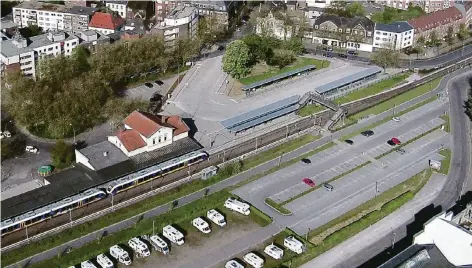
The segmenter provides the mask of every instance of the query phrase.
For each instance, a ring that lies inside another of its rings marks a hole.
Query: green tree
[[[461,25],[460,23],[459,29],[457,35],[457,36],[460,42],[461,40],[462,46],[464,46],[464,41],[468,39],[470,36],[470,32],[467,28],[467,27],[463,22]]]
[[[429,39],[429,43],[431,46],[436,48],[436,53],[441,43],[441,41],[436,31],[434,29],[430,34]]]
[[[399,64],[400,56],[398,52],[387,48],[384,49],[379,49],[378,51],[374,52],[371,58],[372,62],[380,66],[385,70],[390,67],[395,67]]]
[[[246,44],[249,50],[250,60],[249,64],[252,66],[253,65],[260,61],[264,61],[269,56],[273,54],[272,52],[272,48],[268,46],[264,39],[260,36],[255,34],[250,34],[245,36],[241,39],[241,40]]]
[[[300,54],[303,52],[304,48],[304,46],[301,40],[296,37],[294,37],[288,40],[283,43],[283,48],[284,48],[291,51],[296,54]]]
[[[270,60],[268,63],[273,66],[277,66],[280,69],[289,65],[295,61],[296,57],[293,51],[282,49],[276,49],[278,50],[274,50],[274,55]]]
[[[354,2],[346,6],[346,11],[349,16],[349,17],[364,16],[365,16],[365,11],[363,5],[360,3],[362,2]]]
[[[243,77],[249,74],[250,70],[249,63],[250,63],[249,54],[249,49],[247,45],[241,40],[237,40],[232,42],[228,45],[224,56],[223,57],[223,70],[234,78],[238,79]]]
[[[35,36],[36,36],[43,33],[43,32],[42,28],[37,25],[32,24],[27,27],[23,28],[20,29],[20,33],[23,37],[28,38]]]
[[[66,144],[63,140],[58,140],[53,148],[51,152],[51,160],[54,166],[57,168],[61,169],[70,166],[75,159],[75,155],[74,148],[70,145]]]
[[[447,33],[445,38],[448,45],[452,47],[453,43],[454,45],[455,39],[455,35],[453,26],[449,26],[447,30]]]
[[[464,106],[466,111],[465,112],[466,114],[472,122],[472,78],[469,78],[468,81],[469,85],[468,100],[466,101],[465,102]]]

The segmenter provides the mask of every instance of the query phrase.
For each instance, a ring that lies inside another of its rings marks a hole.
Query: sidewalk
[[[348,265],[344,262],[348,262],[353,258],[367,260],[371,257],[365,256],[365,258],[360,258],[360,255],[367,252],[363,252],[370,246],[384,239],[391,240],[392,236],[392,231],[407,224],[413,218],[418,211],[431,204],[442,190],[447,178],[446,176],[438,173],[433,173],[427,184],[418,192],[412,200],[396,211],[347,240],[316,258],[302,266],[303,268],[320,267],[350,267],[354,267],[353,262]],[[401,237],[395,236],[396,241],[401,240]],[[379,253],[385,248],[378,248]]]

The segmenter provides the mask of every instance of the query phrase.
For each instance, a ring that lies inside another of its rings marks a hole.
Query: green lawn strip
[[[267,205],[271,207],[278,212],[283,215],[288,215],[292,214],[290,210],[287,209],[280,205],[276,202],[270,198],[267,198],[264,200]]]
[[[312,187],[308,189],[308,190],[297,195],[283,202],[279,203],[279,206],[282,206],[287,204],[303,196],[316,190],[321,187],[321,184],[318,184],[314,187]],[[371,163],[372,162],[368,161],[358,166],[339,175],[325,182],[326,183],[330,183],[347,175]]]
[[[450,130],[450,117],[447,115],[443,115],[439,117],[445,121],[444,127],[444,131],[448,132],[449,134]]]
[[[392,77],[371,85],[365,88],[359,89],[339,98],[335,99],[334,102],[341,104],[347,103],[380,93],[388,89],[390,89],[401,84],[406,81],[404,80],[409,77],[410,73],[399,74]]]
[[[352,116],[355,119],[359,119],[367,116],[373,114],[379,114],[392,108],[395,106],[415,98],[428,92],[429,92],[437,87],[442,79],[442,77],[440,77],[420,86],[417,87],[406,92],[396,96],[372,107],[367,109]]]
[[[406,142],[401,144],[394,147],[390,150],[376,157],[375,158],[375,159],[379,159],[401,148],[416,141],[421,138],[441,128],[441,126],[438,126],[426,132],[421,134]]]
[[[67,242],[115,223],[139,214],[158,206],[165,204],[202,189],[235,175],[244,170],[246,170],[279,156],[281,152],[288,152],[296,149],[317,139],[318,138],[308,134],[303,136],[282,144],[269,150],[248,158],[241,162],[242,166],[238,164],[230,165],[221,169],[217,175],[207,180],[196,180],[144,200],[138,203],[118,210],[96,219],[63,231],[56,235],[53,235],[31,243],[22,247],[5,253],[1,255],[1,260],[4,265],[8,265],[22,260],[28,257],[60,245]],[[257,179],[259,175],[254,175],[251,180]]]
[[[287,267],[298,267],[313,259],[377,222],[397,209],[412,199],[417,192],[426,184],[432,173],[430,169],[421,172],[372,199],[364,203],[345,214],[314,230],[309,233],[310,245],[314,245],[304,254],[296,257],[291,260],[284,263]]]
[[[321,112],[327,110],[327,108],[322,105],[314,104],[307,104],[297,112],[298,115],[302,117],[304,117]]]
[[[186,205],[175,209],[151,219],[144,219],[140,221],[132,227],[104,237],[96,241],[73,250],[69,253],[62,256],[57,256],[51,259],[28,266],[31,267],[43,268],[58,267],[68,267],[97,256],[99,254],[108,251],[109,247],[118,244],[126,244],[130,238],[146,234],[152,233],[153,227],[153,219],[155,222],[155,230],[160,233],[164,226],[170,224],[183,231],[184,235],[196,231],[191,225],[191,221],[198,216],[204,216],[209,209],[216,208],[226,215],[226,220],[228,221],[228,225],[244,216],[238,214],[230,211],[223,207],[223,204],[228,197],[233,196],[228,192],[223,190],[191,203],[191,205]],[[262,215],[251,208],[250,218],[262,226],[269,224],[266,219],[270,220],[267,215]]]
[[[444,174],[445,175],[447,175],[450,167],[451,157],[451,150],[449,149],[444,149],[439,152],[439,153],[445,157],[442,161],[441,165],[441,169],[437,172]]]
[[[367,130],[370,130],[376,127],[389,121],[394,117],[398,117],[409,112],[418,108],[437,99],[438,97],[436,96],[432,96],[434,97],[429,98],[406,109],[393,115],[383,119],[368,126],[356,131],[342,137],[341,140],[344,140],[349,139]],[[355,122],[358,123],[357,119]]]
[[[273,222],[272,218],[271,218],[260,210],[254,206],[251,205],[250,210],[251,212],[249,216],[251,219],[259,225],[263,227],[267,226],[268,225]]]
[[[315,65],[317,70],[329,67],[330,62],[326,60],[319,60],[311,58],[298,57],[295,63],[289,66],[285,67],[281,69],[275,67],[268,71],[262,74],[246,77],[239,80],[242,84],[247,85],[267,79],[277,75],[289,72],[294,70],[300,68],[304,67],[308,65]]]

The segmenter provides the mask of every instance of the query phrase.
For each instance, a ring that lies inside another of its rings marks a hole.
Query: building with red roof
[[[155,115],[150,113],[139,111],[134,111],[123,120],[125,129],[120,131],[114,136],[109,136],[107,141],[109,141],[120,149],[129,157],[145,152],[149,152],[168,145],[175,141],[188,137],[189,128],[179,116],[173,116]]]
[[[125,22],[125,20],[119,17],[113,16],[112,14],[99,12],[95,12],[90,21],[88,27],[88,29],[93,30],[95,30],[105,35],[117,32],[124,26]]]
[[[453,26],[454,32],[457,32],[460,24],[464,22],[463,15],[461,11],[455,7],[451,7],[446,9],[427,14],[410,20],[408,22],[415,30],[415,43],[421,35],[426,41],[430,40],[432,32],[435,32],[438,38],[441,39],[447,35],[448,28]]]

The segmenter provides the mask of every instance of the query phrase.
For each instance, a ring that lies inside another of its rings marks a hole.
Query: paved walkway
[[[416,213],[431,203],[441,191],[447,177],[441,174],[434,173],[429,181],[412,200],[393,213],[371,226],[323,254],[302,266],[303,268],[320,267],[349,267],[344,263],[359,254],[369,246],[387,237],[391,239],[396,235],[391,231],[404,225],[413,218]],[[396,237],[397,241],[400,238]]]

